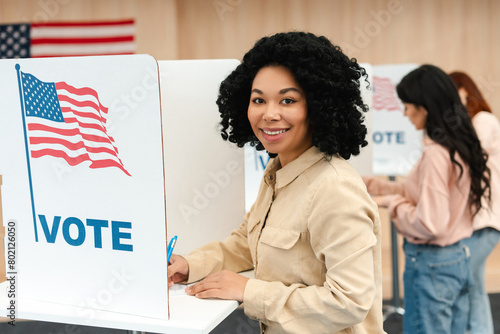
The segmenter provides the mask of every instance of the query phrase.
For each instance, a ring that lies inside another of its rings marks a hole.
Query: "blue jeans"
[[[473,277],[473,285],[470,290],[470,314],[468,326],[471,333],[478,334],[492,334],[494,333],[491,309],[488,295],[485,288],[485,270],[486,260],[500,239],[500,231],[492,228],[485,228],[474,232],[470,238],[463,240],[471,251],[471,256],[470,260]]]
[[[405,314],[403,320],[403,333],[408,334],[462,334],[466,332],[469,307],[468,291],[471,284],[470,261],[469,249],[461,241],[449,246],[443,247],[428,245],[419,245],[410,243],[405,240],[403,247],[405,252],[405,267],[403,280],[404,284],[404,302]]]

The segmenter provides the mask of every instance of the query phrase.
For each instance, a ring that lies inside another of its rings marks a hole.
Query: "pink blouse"
[[[468,201],[470,185],[470,178],[468,169],[457,153],[455,158],[463,167],[462,176],[457,180],[461,170],[450,161],[449,150],[426,137],[424,141],[424,150],[420,159],[409,173],[403,184],[372,178],[364,178],[369,193],[373,195],[387,195],[382,198],[382,205],[387,207],[397,230],[411,243],[444,246],[450,245],[464,238],[470,237],[473,231],[472,224],[472,214],[469,208]]]
[[[491,201],[490,206],[485,201],[483,204],[487,209],[480,211],[474,218],[474,230],[481,229],[487,227],[492,227],[500,231],[500,123],[496,117],[491,113],[482,111],[478,113],[473,117],[472,121],[483,148],[489,155],[487,164],[490,169],[491,175],[490,183],[491,187]]]

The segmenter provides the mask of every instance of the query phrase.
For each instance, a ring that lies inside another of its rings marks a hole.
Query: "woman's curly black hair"
[[[303,32],[286,32],[259,39],[251,50],[246,53],[241,64],[221,83],[217,103],[221,117],[221,132],[222,138],[243,147],[247,142],[259,150],[265,149],[252,131],[247,115],[253,80],[260,69],[267,66],[282,66],[290,70],[306,95],[309,122],[313,130],[312,138],[313,144],[328,157],[337,154],[346,159],[360,153],[360,148],[367,145],[366,137],[367,129],[363,123],[364,117],[362,112],[366,112],[369,108],[362,100],[360,88],[360,80],[363,76],[368,84],[366,70],[360,66],[355,59],[351,59],[343,53],[339,46],[335,46],[325,37]]]

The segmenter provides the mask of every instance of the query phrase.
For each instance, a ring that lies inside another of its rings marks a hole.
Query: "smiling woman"
[[[183,257],[173,254],[168,268],[170,285],[181,281],[198,282],[187,289],[188,294],[201,298],[235,299],[243,303],[246,316],[259,320],[264,333],[384,333],[382,321],[380,222],[376,205],[369,196],[361,178],[345,159],[360,152],[360,148],[367,144],[362,112],[368,110],[361,97],[359,80],[367,75],[354,59],[350,59],[326,38],[300,32],[290,32],[262,38],[244,57],[242,62],[221,84],[217,102],[221,116],[222,137],[240,147],[247,143],[266,150],[272,158],[267,164],[256,201],[244,218],[243,223],[223,242],[212,242]],[[250,279],[236,272],[254,269],[255,278]]]
[[[253,82],[250,101],[248,109],[248,118],[254,133],[269,153],[278,154],[282,168],[312,146],[312,130],[309,124],[306,99],[304,93],[289,70],[281,66],[269,66],[261,69],[257,74]]]

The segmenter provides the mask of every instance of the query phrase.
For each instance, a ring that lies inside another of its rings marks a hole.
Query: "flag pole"
[[[35,241],[38,242],[38,237],[36,219],[36,215],[34,199],[33,190],[31,171],[30,160],[29,148],[28,141],[27,130],[25,117],[26,117],[25,107],[23,99],[23,95],[22,84],[20,73],[20,65],[16,63],[15,67],[17,74],[19,90],[20,101],[22,113],[22,117],[24,133],[25,141],[25,147],[27,159],[28,174],[30,190],[31,201],[32,207],[33,220],[35,236]]]

